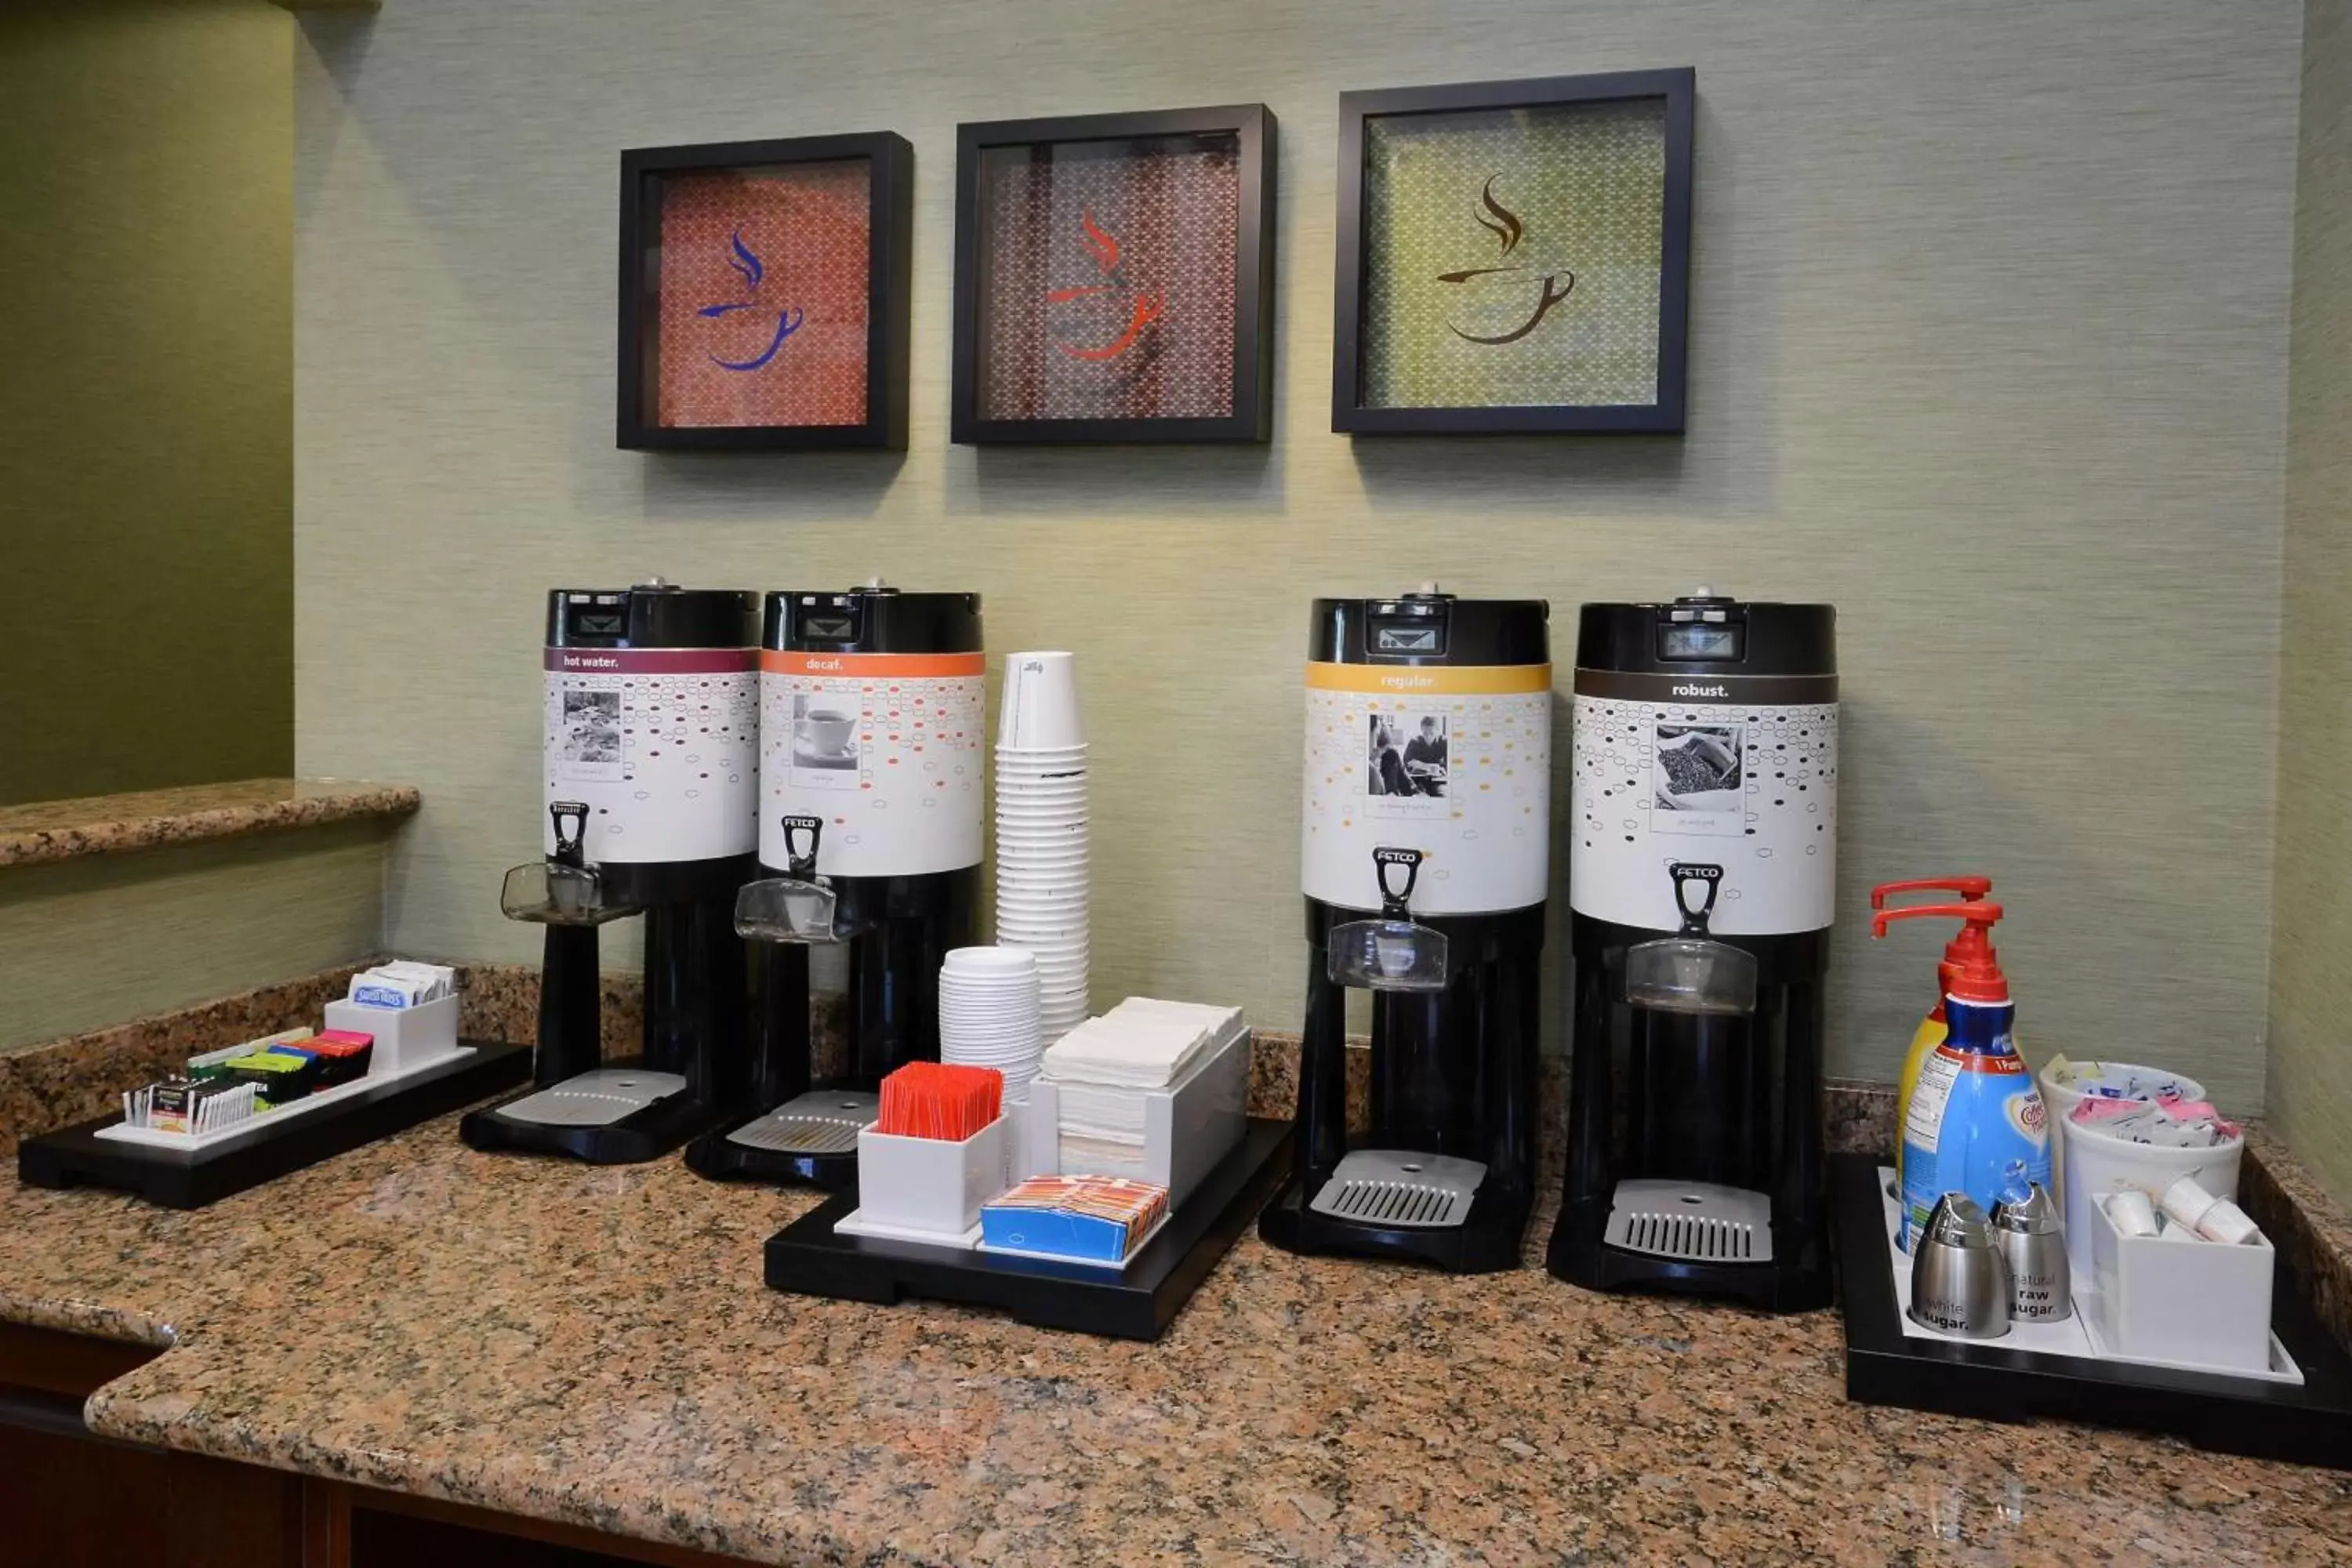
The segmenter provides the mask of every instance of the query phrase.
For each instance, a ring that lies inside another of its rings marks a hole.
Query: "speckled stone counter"
[[[105,1194],[0,1188],[0,1318],[177,1344],[92,1397],[88,1417],[99,1432],[773,1562],[1126,1563],[1174,1554],[1215,1561],[1511,1563],[1547,1561],[2352,1563],[2352,1476],[2203,1455],[2172,1443],[2075,1427],[2007,1428],[1845,1405],[1834,1315],[1779,1320],[1669,1301],[1586,1296],[1536,1271],[1477,1279],[1286,1256],[1245,1238],[1154,1346],[1053,1334],[937,1305],[881,1308],[789,1298],[759,1286],[761,1241],[814,1198],[706,1184],[675,1162],[612,1171],[472,1153],[446,1120],[194,1214],[166,1213]]]
[[[364,818],[413,815],[420,806],[420,794],[414,787],[349,781],[273,778],[0,806],[0,867],[40,863]]]

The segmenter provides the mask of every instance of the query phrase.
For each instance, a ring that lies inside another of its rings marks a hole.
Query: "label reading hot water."
[[[789,863],[780,820],[785,816],[811,816],[824,820],[816,870],[829,876],[902,876],[955,870],[980,863],[984,845],[984,656],[981,654],[845,654],[764,650],[761,656],[761,713],[765,794],[760,822],[761,860],[777,869]]]
[[[640,863],[701,860],[746,854],[754,847],[758,773],[757,683],[752,649],[624,649],[551,647],[545,650],[544,775],[548,800],[578,799],[590,806],[583,849],[591,862]],[[556,848],[552,823],[542,824],[544,851]]]
[[[1318,662],[1307,665],[1302,882],[1307,896],[1344,908],[1375,910],[1382,904],[1372,857],[1379,847],[1418,849],[1424,857],[1411,906],[1415,914],[1490,912],[1521,909],[1544,900],[1548,882],[1550,749],[1550,666],[1373,666]]]

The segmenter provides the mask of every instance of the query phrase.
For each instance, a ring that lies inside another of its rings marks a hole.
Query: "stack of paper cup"
[[[1025,1102],[1039,1067],[1043,1043],[1039,1032],[1039,984],[1035,956],[1024,950],[998,947],[952,949],[947,955],[939,980],[940,1059],[944,1063],[994,1068],[1003,1075],[1006,1102]]]
[[[1040,989],[1040,1024],[1044,1044],[1050,1045],[1088,1016],[1088,818],[1086,784],[1087,746],[1080,720],[1073,656],[1066,652],[1025,652],[1007,658],[996,758],[996,942],[1035,952]]]

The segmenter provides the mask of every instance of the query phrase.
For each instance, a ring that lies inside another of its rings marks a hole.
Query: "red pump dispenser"
[[[1889,895],[1923,891],[1952,892],[1968,903],[1980,902],[1990,893],[1991,879],[1978,874],[1943,879],[1928,879],[1904,880],[1877,885],[1871,891],[1871,907],[1874,912],[1884,909]],[[1934,1016],[1941,1015],[1943,994],[1949,991],[1954,975],[1953,966],[1959,961],[1961,938],[1958,937],[1947,944],[1944,956],[1938,966],[1939,988]]]
[[[1948,943],[1938,973],[1947,994],[1965,1002],[2004,1004],[2010,1000],[2009,987],[1990,939],[1990,929],[2004,916],[2000,905],[1981,900],[1957,904],[1923,905],[1875,910],[1872,918],[1873,938],[1883,938],[1891,921],[1927,917],[1958,918],[1965,922],[1962,931]]]

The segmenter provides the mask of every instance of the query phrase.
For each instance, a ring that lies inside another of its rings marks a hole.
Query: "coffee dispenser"
[[[655,1159],[706,1129],[742,1098],[745,966],[730,921],[739,889],[754,875],[758,762],[757,598],[751,592],[685,589],[656,579],[622,590],[557,590],[550,595],[544,654],[545,859],[512,868],[501,895],[504,913],[546,928],[532,1091],[463,1119],[460,1135],[474,1148],[565,1154],[603,1164]],[[644,917],[644,1017],[640,1054],[607,1064],[602,1061],[598,928],[638,913]]]
[[[751,953],[755,992],[752,1090],[741,1114],[688,1147],[688,1163],[704,1174],[845,1187],[856,1180],[857,1132],[877,1115],[880,1079],[908,1061],[938,1059],[937,979],[947,951],[972,942],[984,846],[985,707],[981,598],[974,593],[905,593],[877,582],[845,592],[782,591],[767,595],[760,661],[762,795],[759,836],[761,879],[742,889],[733,920]],[[845,950],[847,973],[838,1071],[817,1073],[811,954],[819,946]]]
[[[1839,721],[1832,605],[1738,602],[1704,588],[1671,604],[1588,604],[1580,611],[1573,703],[1570,869],[1574,1005],[1566,1190],[1548,1255],[1552,1273],[1591,1289],[1650,1289],[1724,1297],[1772,1311],[1820,1307],[1832,1298],[1823,1189],[1822,994],[1834,900]]]
[[[1537,1022],[1549,865],[1551,701],[1547,605],[1538,600],[1460,600],[1430,586],[1398,598],[1316,600],[1307,675],[1302,872],[1309,952],[1292,1180],[1260,1217],[1261,1235],[1290,1251],[1417,1258],[1463,1272],[1515,1268],[1533,1193]],[[1370,991],[1370,1131],[1352,1140],[1348,1130],[1345,996],[1349,987]]]

